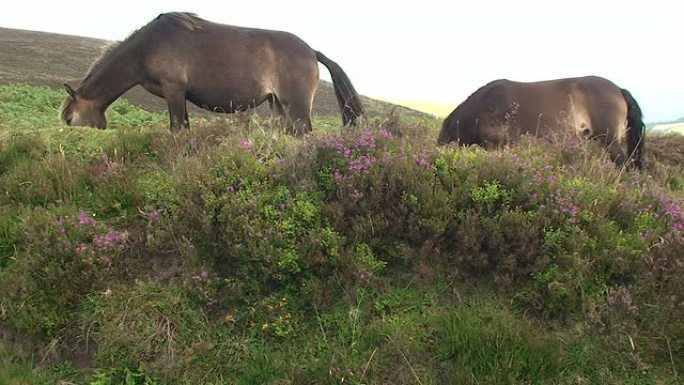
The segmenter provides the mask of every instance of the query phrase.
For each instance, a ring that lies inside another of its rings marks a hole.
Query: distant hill
[[[672,123],[660,124],[656,124],[650,127],[650,130],[654,132],[671,134],[674,133],[684,135],[684,121],[678,121],[680,122]]]
[[[446,117],[456,108],[458,103],[449,103],[427,102],[415,100],[411,100],[387,99],[387,101],[428,113],[437,117]]]
[[[110,41],[85,37],[4,28],[0,28],[0,84],[17,83],[25,83],[37,85],[45,85],[62,88],[62,83],[67,82],[74,86],[79,84],[93,60],[99,56],[102,48]],[[340,115],[332,84],[322,80],[314,99],[314,115]],[[422,117],[427,116],[424,112],[361,96],[368,115],[378,115],[387,114],[393,111],[402,115]],[[136,86],[123,95],[125,99],[148,110],[159,111],[166,110],[165,101],[149,93],[140,86]],[[205,111],[189,103],[191,115],[220,116],[217,114]],[[353,75],[350,75],[353,83]]]

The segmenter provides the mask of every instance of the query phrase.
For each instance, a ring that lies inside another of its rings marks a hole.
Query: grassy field
[[[271,120],[250,113],[212,122],[195,117],[190,131],[168,132],[166,115],[147,112],[121,101],[108,110],[109,130],[65,127],[56,120],[62,93],[46,87],[7,85],[0,88],[0,384],[172,385],[189,384],[680,384],[684,379],[684,177],[684,137],[649,136],[645,172],[618,171],[596,146],[574,140],[551,142],[533,140],[499,151],[434,146],[439,121],[380,114],[354,129],[341,129],[338,116],[315,118],[313,135],[300,139],[285,135]]]

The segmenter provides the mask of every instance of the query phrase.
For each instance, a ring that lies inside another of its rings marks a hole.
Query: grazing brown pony
[[[286,32],[244,28],[219,24],[204,20],[191,13],[167,13],[161,15],[129,36],[124,41],[110,47],[93,64],[79,87],[75,90],[65,83],[67,95],[60,110],[60,117],[66,124],[106,128],[104,112],[111,103],[132,87],[139,84],[152,94],[162,97],[167,101],[171,129],[189,128],[186,100],[211,111],[232,113],[256,107],[266,101],[275,108],[293,133],[299,134],[311,131],[311,112],[314,95],[319,83],[319,61],[330,70],[344,125],[354,125],[363,112],[359,96],[341,67],[294,35]]]
[[[457,141],[464,145],[479,144],[489,149],[513,142],[522,135],[529,134],[539,136],[568,133],[582,137],[596,139],[605,145],[612,160],[619,166],[625,165],[631,156],[634,167],[641,168],[644,149],[644,125],[640,108],[629,92],[602,78],[592,76],[525,83],[502,79],[486,84],[471,95],[446,118],[438,137],[439,144]],[[622,148],[622,140],[627,139],[627,156]]]

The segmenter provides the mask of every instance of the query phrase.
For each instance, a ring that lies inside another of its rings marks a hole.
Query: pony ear
[[[66,91],[72,99],[76,99],[76,93],[71,86],[67,85],[69,84],[64,83],[63,85]]]

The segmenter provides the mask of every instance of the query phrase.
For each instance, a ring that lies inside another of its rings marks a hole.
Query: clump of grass
[[[119,368],[122,372],[127,368],[138,368],[153,377],[169,380],[191,379],[195,376],[202,376],[201,371],[190,370],[197,366],[212,370],[204,361],[214,354],[221,354],[215,349],[222,348],[225,355],[230,348],[230,336],[224,335],[225,341],[216,340],[208,328],[208,322],[201,309],[193,305],[183,290],[173,286],[162,286],[153,282],[140,282],[132,287],[110,286],[107,290],[89,295],[88,302],[90,317],[86,326],[93,341],[97,346],[95,360],[98,365],[110,368]]]
[[[462,305],[442,317],[436,324],[437,352],[437,359],[446,365],[445,370],[453,383],[476,384],[516,384],[523,383],[540,384],[547,383],[556,377],[561,370],[563,358],[559,342],[539,333],[533,326],[494,304],[470,302]]]

